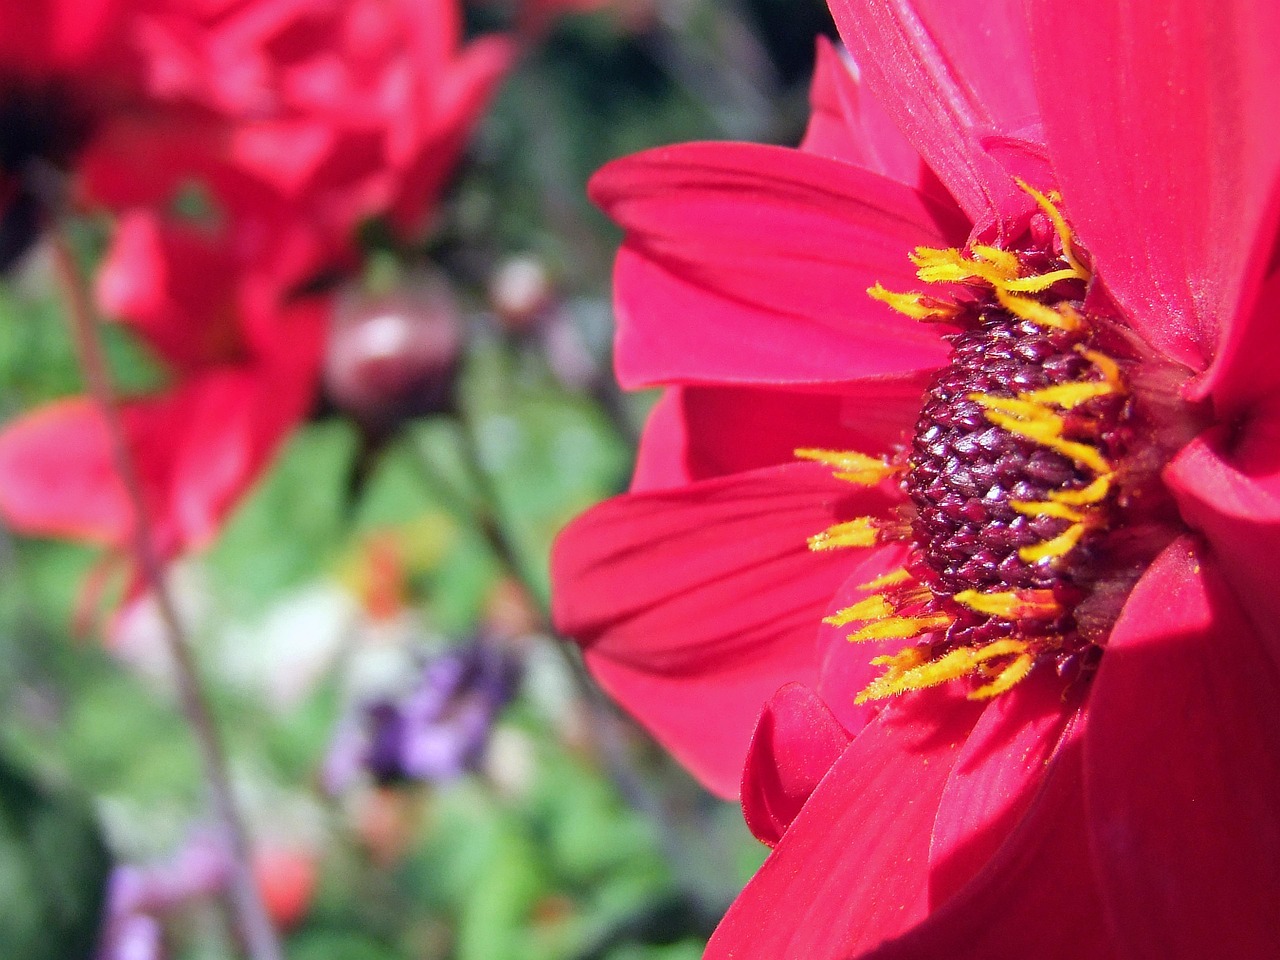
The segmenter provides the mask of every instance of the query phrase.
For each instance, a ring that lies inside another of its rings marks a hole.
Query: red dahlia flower
[[[1276,364],[1280,171],[1280,9],[1270,2],[1073,2],[961,4],[916,0],[836,0],[832,8],[858,70],[822,48],[810,130],[801,151],[743,144],[696,144],[653,151],[612,164],[593,181],[592,195],[628,232],[616,266],[618,375],[626,386],[667,385],[646,429],[632,492],[590,512],[564,532],[553,558],[558,625],[581,642],[595,676],[714,790],[731,796],[740,778],[747,822],[774,850],[712,937],[708,957],[1267,958],[1280,955],[1280,614],[1267,557],[1280,545],[1280,382]]]

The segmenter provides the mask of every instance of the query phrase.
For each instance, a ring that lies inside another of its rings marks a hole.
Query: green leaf
[[[78,796],[44,789],[0,755],[0,956],[28,960],[74,960],[91,955],[101,922],[110,860],[90,810]]]

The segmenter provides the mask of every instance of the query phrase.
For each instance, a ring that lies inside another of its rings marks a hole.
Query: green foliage
[[[102,917],[109,857],[85,800],[70,791],[55,792],[40,785],[8,759],[0,755],[0,956],[33,960],[76,960],[90,956]]]

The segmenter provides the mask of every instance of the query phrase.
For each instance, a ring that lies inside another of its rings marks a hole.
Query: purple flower
[[[410,780],[440,782],[451,780],[476,767],[487,743],[495,717],[516,693],[521,670],[519,661],[511,652],[481,641],[447,652],[427,662],[414,686],[401,696],[381,698],[367,703],[341,727],[326,763],[325,782],[332,793],[341,792],[363,769],[379,784]]]

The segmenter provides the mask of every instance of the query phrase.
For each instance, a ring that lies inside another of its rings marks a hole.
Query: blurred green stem
[[[144,497],[141,479],[124,429],[119,400],[99,336],[98,323],[84,279],[64,234],[54,232],[53,245],[54,268],[67,305],[73,337],[89,391],[100,410],[107,429],[115,470],[125,489],[133,515],[131,548],[139,573],[157,606],[172,664],[181,710],[198,744],[214,817],[233,855],[229,899],[249,960],[284,960],[280,940],[267,913],[253,875],[250,843],[232,788],[227,762],[211,711],[204,694],[186,632],[165,579],[163,565],[155,545],[152,520]]]
[[[648,741],[648,735],[617,710],[588,672],[575,646],[557,635],[548,602],[539,582],[530,572],[503,521],[500,497],[484,460],[474,427],[463,413],[455,415],[461,455],[477,496],[468,498],[441,475],[424,450],[418,449],[416,458],[425,481],[455,519],[478,530],[501,566],[519,582],[537,608],[541,632],[548,636],[569,671],[579,695],[591,719],[589,731],[606,772],[626,802],[643,815],[657,828],[666,856],[679,877],[683,895],[714,926],[737,891],[703,893],[705,884],[698,881],[706,872],[699,862],[708,852],[705,848],[706,833],[696,818],[678,814],[674,800],[652,786],[632,759],[636,740]]]

